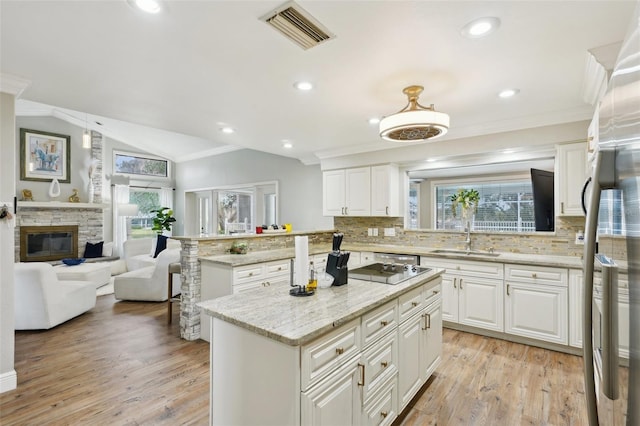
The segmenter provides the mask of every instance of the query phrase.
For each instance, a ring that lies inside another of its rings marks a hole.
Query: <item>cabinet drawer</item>
[[[314,266],[316,269],[321,268],[323,269],[321,270],[325,270],[328,256],[327,252],[322,254],[312,255],[309,260],[314,262]]]
[[[446,269],[446,273],[471,276],[481,278],[495,278],[499,279],[504,277],[504,269],[502,263],[494,262],[455,260],[436,258],[421,258],[421,265],[431,267],[442,268]]]
[[[399,312],[399,322],[401,323],[412,316],[423,308],[423,287],[419,287],[408,292],[400,296],[398,300],[399,300],[398,308]]]
[[[398,321],[398,306],[397,299],[388,303],[363,316],[361,325],[362,329],[362,347],[364,347],[378,339],[389,331],[397,327]]]
[[[254,265],[248,265],[240,267],[234,268],[233,274],[234,276],[234,285],[240,283],[257,280],[262,278],[264,273],[264,264],[256,264]]]
[[[568,285],[568,270],[563,268],[537,266],[515,265],[505,264],[506,274],[506,279],[510,281],[514,281],[526,283],[534,283],[567,287]]]
[[[363,425],[370,426],[376,426],[391,425],[397,416],[398,404],[397,400],[398,396],[397,383],[397,376],[395,375],[383,382],[380,390],[371,399],[371,401],[365,404],[363,411],[364,416],[363,421]]]
[[[290,261],[285,259],[284,261],[272,262],[264,264],[265,268],[266,277],[269,278],[275,277],[277,276],[288,275],[290,270]]]
[[[378,390],[390,375],[395,375],[398,368],[398,338],[397,333],[390,333],[377,342],[363,353],[361,362],[364,367],[364,376],[363,401],[366,403],[370,397]]]
[[[311,343],[302,347],[302,351],[301,386],[303,391],[307,389],[328,374],[336,369],[344,362],[355,355],[360,353],[360,319],[356,319],[346,324]]]
[[[443,296],[442,295],[442,284],[440,283],[436,285],[429,288],[425,287],[424,292],[424,306],[428,306],[430,304],[439,297]]]
[[[270,285],[264,281],[260,280],[258,281],[254,281],[246,282],[233,286],[233,294],[236,294],[251,291],[258,291]]]

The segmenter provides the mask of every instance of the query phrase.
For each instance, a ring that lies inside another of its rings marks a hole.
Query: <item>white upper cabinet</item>
[[[399,185],[399,172],[397,167],[392,165],[353,168],[327,171],[323,172],[323,215],[328,216],[400,216]]]
[[[555,209],[556,216],[583,216],[581,197],[583,186],[586,178],[587,156],[587,144],[583,142],[561,145],[556,146],[555,175],[556,196]]]
[[[344,210],[346,205],[345,199],[346,189],[345,170],[334,170],[323,172],[323,216],[341,216],[346,214]]]
[[[363,167],[361,168],[346,169],[345,173],[346,183],[346,200],[345,215],[352,216],[371,216],[371,167]]]
[[[384,165],[380,166],[375,166],[371,167],[371,216],[399,216],[399,172],[397,167],[392,165]]]

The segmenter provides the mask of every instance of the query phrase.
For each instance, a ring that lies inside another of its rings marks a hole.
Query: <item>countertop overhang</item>
[[[325,288],[318,288],[314,295],[305,297],[294,297],[288,294],[291,287],[284,285],[269,287],[255,291],[225,296],[202,302],[198,304],[208,315],[247,329],[256,333],[291,346],[303,345],[381,305],[394,299],[404,293],[431,281],[435,285],[439,276],[443,273],[444,269],[435,269],[396,285],[390,285],[354,279],[349,279],[347,285]]]

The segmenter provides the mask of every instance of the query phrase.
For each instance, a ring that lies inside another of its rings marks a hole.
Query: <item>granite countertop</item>
[[[289,285],[278,285],[250,292],[226,296],[202,302],[198,304],[208,315],[247,329],[259,334],[292,346],[303,345],[383,304],[396,298],[400,295],[440,276],[444,271],[440,269],[435,269],[396,285],[390,285],[354,279],[349,279],[348,284],[342,286],[317,289],[314,295],[306,297],[294,297],[289,295]]]
[[[408,254],[449,259],[487,261],[485,262],[509,263],[561,267],[579,269],[583,267],[581,258],[570,256],[541,255],[533,254],[521,254],[506,252],[497,252],[499,256],[468,255],[461,253],[434,253],[435,248],[410,246],[370,244],[342,243],[341,249],[349,251]],[[271,261],[293,258],[295,254],[293,248],[251,252],[243,255],[230,254],[201,257],[200,260],[224,264],[231,266],[240,266]],[[309,249],[309,255],[327,253],[331,250],[330,244],[310,244]]]

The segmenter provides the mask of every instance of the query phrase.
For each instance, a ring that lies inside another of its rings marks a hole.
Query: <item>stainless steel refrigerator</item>
[[[585,387],[590,425],[640,425],[640,3],[632,19],[599,109],[599,140],[593,162],[587,212],[584,255],[583,318],[583,331]],[[618,222],[612,227],[602,227],[602,216]],[[598,235],[598,228],[605,233],[612,232],[619,235]],[[617,280],[628,273],[628,280]],[[608,203],[601,203],[601,199],[607,199]]]

